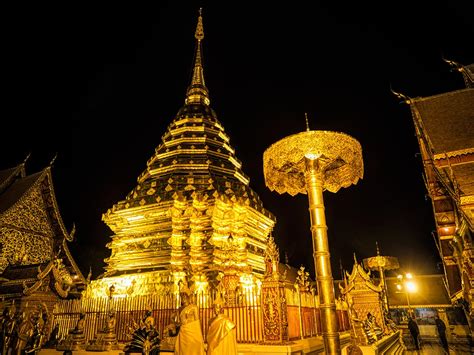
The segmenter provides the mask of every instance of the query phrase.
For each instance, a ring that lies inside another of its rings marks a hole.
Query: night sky
[[[182,105],[191,76],[197,9],[203,5],[205,79],[211,95],[211,104],[228,134],[253,188],[277,219],[274,235],[283,259],[286,252],[291,265],[305,264],[314,275],[306,194],[293,197],[269,191],[264,185],[262,157],[264,150],[277,140],[305,129],[304,112],[308,113],[311,129],[341,131],[359,140],[363,149],[365,176],[358,184],[335,194],[324,193],[334,278],[339,278],[339,259],[347,270],[352,267],[354,251],[359,260],[374,255],[377,240],[383,254],[398,257],[404,269],[416,274],[442,272],[432,235],[434,223],[430,199],[426,199],[418,146],[409,109],[390,93],[390,87],[411,97],[428,96],[463,88],[462,76],[442,61],[442,56],[463,64],[474,63],[472,2],[421,3],[413,1],[383,2],[384,9],[358,2],[350,4],[313,1],[311,6],[291,2],[281,5],[270,2],[207,2],[176,1],[152,7],[133,5],[100,5],[81,2],[76,5],[26,7],[9,12],[9,32],[4,32],[2,76],[3,96],[0,148],[0,170],[15,165],[32,152],[27,168],[28,174],[42,169],[58,153],[53,172],[57,198],[66,227],[77,226],[76,238],[70,248],[85,275],[91,265],[94,277],[100,274],[109,251],[104,247],[112,233],[101,220],[101,214],[131,191],[170,122]]]

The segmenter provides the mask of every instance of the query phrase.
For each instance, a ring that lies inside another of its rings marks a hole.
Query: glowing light
[[[306,152],[305,157],[311,160],[313,160],[318,159],[321,155],[322,154],[307,153]]]
[[[411,273],[408,273],[405,275],[407,279],[412,279],[413,277]]]
[[[142,215],[139,215],[135,216],[127,217],[127,221],[132,222],[130,221],[135,221],[140,220],[146,218]]]
[[[401,280],[403,277],[403,276],[399,274],[398,276],[397,274],[397,278]]]
[[[402,286],[399,284],[396,285],[398,290],[402,290]]]
[[[410,281],[405,283],[406,287],[406,288],[408,292],[416,292],[416,290],[417,288],[415,283]]]

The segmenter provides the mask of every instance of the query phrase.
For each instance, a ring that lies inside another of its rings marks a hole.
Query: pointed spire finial
[[[306,131],[310,131],[308,119],[308,116],[306,112],[305,113],[306,127]]]
[[[376,240],[376,248],[377,256],[380,256],[380,252],[378,243]]]
[[[50,162],[49,165],[49,167],[52,167],[56,159],[57,159],[58,153],[56,152],[54,156]]]
[[[186,97],[185,102],[186,104],[199,103],[209,105],[210,103],[209,95],[208,90],[205,84],[202,61],[202,45],[201,43],[204,38],[204,33],[202,17],[202,8],[200,8],[199,13],[198,20],[195,33],[196,43],[196,51],[195,55],[193,73],[191,83],[188,88]]]
[[[355,251],[353,254],[354,262],[357,264],[358,263]]]
[[[31,155],[31,153],[30,151],[23,161],[22,163],[24,166],[30,157]]]
[[[201,41],[204,37],[204,33],[202,19],[202,6],[199,10],[198,22],[197,25],[195,33],[195,38],[199,41]]]

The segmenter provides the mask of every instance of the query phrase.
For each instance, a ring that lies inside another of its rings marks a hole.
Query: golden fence
[[[172,318],[176,315],[179,302],[177,295],[171,294],[156,294],[139,296],[118,298],[86,298],[78,300],[64,300],[57,303],[53,311],[53,324],[59,324],[59,337],[64,338],[70,330],[74,328],[82,312],[85,314],[84,323],[85,336],[88,341],[94,339],[98,331],[102,330],[106,323],[108,310],[114,310],[116,319],[116,333],[118,341],[123,343],[129,341],[132,330],[134,324],[138,324],[143,317],[146,310],[150,309],[155,319],[155,325],[160,334],[163,334],[164,328],[172,322]],[[235,305],[224,307],[224,312],[236,325],[237,341],[241,343],[257,343],[263,340],[263,322],[261,312],[260,298],[258,294],[249,291],[238,299]],[[199,307],[201,326],[204,338],[206,338],[209,322],[214,316],[212,307],[214,294],[198,293],[195,298],[196,303]]]
[[[86,340],[93,340],[98,332],[104,328],[109,310],[115,311],[116,321],[116,334],[119,342],[124,343],[130,340],[131,328],[143,318],[146,310],[150,309],[155,319],[155,324],[159,333],[163,334],[164,328],[171,323],[173,318],[177,313],[179,299],[176,294],[155,294],[138,296],[118,298],[86,298],[78,300],[64,300],[57,303],[53,311],[53,324],[59,324],[59,338],[65,337],[70,330],[74,328],[81,313],[85,314],[84,325]],[[223,311],[236,325],[237,342],[242,343],[259,343],[263,341],[263,323],[260,292],[248,290],[236,300],[233,305],[226,305]],[[301,339],[300,327],[304,338],[322,335],[319,309],[316,305],[314,295],[302,297],[301,308],[291,302],[287,303],[288,319],[288,333],[290,339]],[[210,320],[215,316],[212,307],[214,297],[214,293],[199,293],[194,297],[200,312],[201,329],[205,340]],[[349,330],[349,323],[347,312],[338,310],[339,331]]]

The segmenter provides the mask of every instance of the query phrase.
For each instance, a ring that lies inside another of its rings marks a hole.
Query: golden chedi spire
[[[227,134],[210,105],[209,94],[204,81],[201,44],[204,37],[201,10],[195,32],[196,50],[191,82],[188,88],[185,102],[169,125],[153,155],[147,162],[146,168],[137,180],[138,184],[123,200],[118,202],[103,215],[103,221],[115,232],[107,246],[112,252],[107,262],[105,277],[119,277],[133,274],[145,279],[157,274],[160,280],[167,280],[171,274],[174,284],[186,275],[192,276],[197,285],[203,285],[207,275],[214,275],[215,271],[227,268],[229,263],[236,268],[260,275],[264,273],[264,252],[266,248],[266,240],[275,222],[275,217],[265,209],[261,200],[248,184],[250,180],[245,173]]]
[[[195,33],[196,43],[196,49],[194,61],[194,65],[192,79],[190,86],[188,88],[186,97],[185,102],[187,104],[199,103],[204,104],[208,106],[210,104],[209,93],[207,87],[205,86],[204,73],[202,62],[202,41],[204,38],[204,32],[202,20],[202,8],[200,8],[199,13],[198,21]]]

